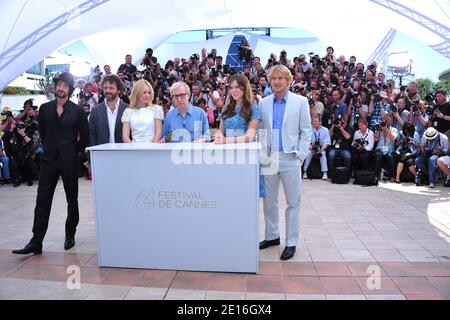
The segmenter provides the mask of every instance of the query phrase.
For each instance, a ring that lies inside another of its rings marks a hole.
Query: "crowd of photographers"
[[[441,175],[445,186],[450,186],[450,160],[448,142],[450,131],[450,107],[445,90],[438,90],[423,97],[419,96],[417,84],[413,82],[396,90],[394,80],[387,80],[384,74],[378,71],[375,63],[368,66],[358,62],[356,57],[335,56],[333,48],[329,47],[323,57],[313,53],[299,55],[290,59],[284,49],[278,57],[272,53],[266,63],[255,57],[247,43],[243,42],[239,47],[239,55],[243,73],[250,80],[256,101],[273,93],[267,80],[268,69],[277,64],[283,64],[291,70],[294,79],[291,85],[291,92],[308,97],[313,125],[310,152],[304,164],[305,178],[310,164],[315,161],[320,164],[321,176],[324,180],[338,175],[342,170],[351,175],[360,170],[373,172],[376,180],[388,177],[397,182],[410,180],[419,185],[425,183],[434,188]],[[128,104],[133,83],[141,79],[147,79],[155,90],[155,104],[161,105],[166,113],[173,107],[168,88],[175,82],[184,80],[191,88],[190,104],[199,106],[206,112],[211,128],[218,128],[222,112],[227,104],[228,88],[227,79],[237,71],[227,65],[214,48],[210,53],[204,48],[200,55],[194,54],[188,58],[176,58],[161,65],[151,49],[147,49],[143,58],[137,66],[133,64],[131,55],[126,56],[116,73],[123,83],[125,89],[119,94],[122,100]],[[12,181],[15,187],[24,181],[31,186],[39,169],[39,155],[42,151],[40,144],[36,118],[37,112],[31,100],[25,103],[23,112],[15,118],[5,110],[2,114],[0,130],[4,132],[0,149],[0,162],[2,166],[2,178],[4,182]],[[103,71],[96,67],[92,82],[78,81],[77,99],[88,117],[90,110],[105,99],[101,86],[102,76],[112,74],[110,66],[105,64]]]

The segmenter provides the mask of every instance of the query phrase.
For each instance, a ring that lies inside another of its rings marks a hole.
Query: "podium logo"
[[[147,211],[155,208],[155,204],[154,189],[149,190],[151,191],[146,191],[143,187],[136,198],[135,203],[137,209],[141,211]]]
[[[138,211],[147,211],[157,209],[216,209],[218,206],[218,201],[210,199],[206,197],[199,191],[179,191],[159,190],[142,188],[135,199],[135,206]]]

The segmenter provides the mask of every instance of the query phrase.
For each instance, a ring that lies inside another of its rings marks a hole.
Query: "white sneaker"
[[[328,180],[327,172],[324,172],[323,175],[322,180]]]
[[[306,171],[303,173],[303,179],[307,179],[308,177]]]

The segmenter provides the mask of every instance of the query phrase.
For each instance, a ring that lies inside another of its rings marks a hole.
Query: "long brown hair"
[[[252,117],[252,106],[254,99],[253,94],[250,83],[248,79],[245,75],[239,74],[233,74],[229,79],[228,83],[229,85],[234,81],[236,81],[237,85],[244,91],[242,105],[239,114],[245,119],[246,123],[249,123]],[[227,107],[223,116],[223,119],[231,118],[236,114],[235,110],[237,102],[233,98],[229,92],[229,104],[225,106]]]

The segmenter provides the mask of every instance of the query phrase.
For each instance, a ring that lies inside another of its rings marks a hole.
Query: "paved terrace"
[[[433,189],[406,184],[383,183],[378,187],[364,187],[353,185],[336,185],[318,180],[303,180],[303,197],[301,215],[301,240],[294,259],[281,263],[279,257],[284,246],[268,248],[260,252],[260,274],[228,274],[224,273],[98,268],[91,183],[80,178],[80,223],[74,248],[67,253],[63,250],[66,203],[61,180],[57,187],[48,231],[42,256],[18,256],[10,254],[11,249],[23,247],[30,240],[37,186],[13,188],[9,186],[0,187],[0,299],[263,299],[450,299],[450,189],[441,187]],[[68,276],[66,272],[69,264],[81,267],[81,290],[68,290],[66,284]],[[367,283],[369,275],[366,269],[371,266],[378,268],[381,276],[378,289],[372,289]],[[263,221],[261,208],[261,240],[263,233]],[[282,200],[280,204],[284,210],[285,204]],[[281,220],[284,224],[284,213]]]

